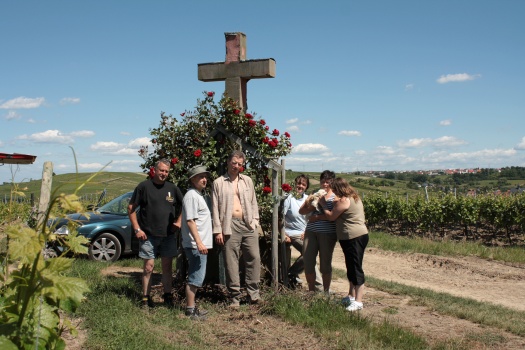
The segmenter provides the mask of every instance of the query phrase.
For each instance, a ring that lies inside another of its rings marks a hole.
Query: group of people
[[[363,308],[362,300],[364,291],[365,276],[363,270],[363,257],[368,241],[368,232],[365,222],[365,215],[362,202],[355,189],[343,178],[336,178],[334,172],[326,170],[321,173],[320,180],[320,186],[326,193],[314,206],[314,196],[308,196],[304,193],[309,187],[309,179],[302,174],[295,179],[295,194],[287,196],[283,204],[284,228],[287,242],[297,249],[302,254],[289,269],[289,275],[293,280],[304,269],[305,276],[309,291],[317,291],[321,282],[324,292],[330,293],[330,286],[332,278],[332,259],[335,246],[338,240],[345,257],[345,262],[349,284],[349,291],[342,301],[348,311],[357,311]],[[319,270],[316,265],[317,256],[319,256]]]
[[[172,262],[178,251],[176,234],[180,229],[184,251],[188,262],[188,274],[186,286],[186,315],[193,319],[205,319],[207,311],[197,308],[195,300],[196,291],[204,284],[208,252],[214,242],[223,249],[226,277],[226,285],[230,295],[229,307],[238,308],[242,299],[239,261],[242,256],[245,268],[245,284],[250,303],[256,304],[261,301],[259,286],[261,266],[258,231],[259,221],[259,211],[252,179],[241,173],[246,157],[242,151],[234,151],[228,156],[226,173],[213,181],[211,205],[207,202],[203,192],[207,185],[210,175],[205,166],[199,165],[188,170],[189,188],[184,196],[179,188],[167,180],[171,165],[167,159],[161,159],[155,164],[154,175],[140,183],[135,189],[128,207],[128,213],[134,234],[139,241],[139,255],[144,261],[142,279],[143,306],[152,308],[151,281],[155,258],[161,255],[163,294],[164,304],[173,307],[172,282]],[[304,174],[295,179],[295,190],[298,196],[289,196],[285,202],[285,230],[288,242],[303,254],[290,269],[290,273],[296,278],[303,268],[309,289],[329,291],[332,273],[331,261],[335,245],[338,239],[344,251],[350,288],[345,300],[350,311],[362,309],[363,281],[362,258],[368,239],[362,204],[356,192],[344,179],[336,178],[332,171],[324,171],[321,175],[321,187],[328,192],[316,208],[312,206],[312,197],[304,194],[309,187],[309,180]],[[320,258],[320,269],[315,265],[318,253]]]
[[[167,180],[171,162],[165,159],[159,160],[155,165],[153,177],[145,180],[136,187],[129,203],[128,213],[134,233],[139,240],[139,255],[144,261],[142,280],[143,303],[144,307],[152,307],[153,303],[150,295],[151,287],[151,277],[156,256],[161,255],[163,294],[164,303],[173,306],[172,285],[172,262],[178,251],[176,233],[180,229],[182,244],[188,263],[188,277],[186,285],[186,307],[185,314],[193,319],[205,319],[208,312],[196,307],[195,296],[198,288],[202,287],[205,278],[208,250],[213,247],[213,239],[218,246],[223,246],[226,275],[226,284],[230,294],[230,307],[239,308],[241,299],[239,261],[241,254],[245,264],[245,280],[250,302],[254,304],[260,302],[259,282],[260,278],[260,258],[257,228],[259,224],[259,212],[253,183],[251,178],[240,173],[246,158],[242,151],[233,151],[228,157],[226,173],[215,180],[212,187],[212,206],[208,205],[203,193],[210,175],[205,166],[199,165],[188,170],[189,189],[183,197],[179,188]]]

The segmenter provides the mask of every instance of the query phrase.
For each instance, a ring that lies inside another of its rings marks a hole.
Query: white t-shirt
[[[203,243],[208,249],[213,248],[213,239],[211,213],[209,207],[203,195],[193,188],[190,188],[183,198],[182,223],[181,231],[182,235],[182,246],[185,248],[190,248],[197,249],[197,246],[190,232],[187,222],[188,219],[196,222],[198,233]]]
[[[299,210],[305,200],[308,196],[304,194],[300,199],[294,198],[294,196],[290,195],[284,200],[283,204],[284,228],[287,235],[291,237],[299,236],[305,232],[306,224],[307,226],[306,217],[303,215],[299,214]]]

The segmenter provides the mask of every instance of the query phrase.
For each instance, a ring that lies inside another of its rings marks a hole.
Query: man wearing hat
[[[191,168],[188,172],[190,187],[183,199],[182,222],[182,243],[189,266],[188,271],[188,280],[186,286],[186,316],[196,320],[205,320],[207,311],[197,309],[195,303],[195,296],[198,288],[202,286],[205,277],[208,249],[213,248],[213,239],[211,213],[208,205],[203,195],[203,191],[206,187],[207,183],[207,178],[210,174],[204,165],[198,165]]]

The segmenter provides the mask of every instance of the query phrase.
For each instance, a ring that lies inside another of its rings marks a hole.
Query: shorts
[[[196,249],[188,248],[184,248],[185,255],[188,261],[188,279],[187,284],[197,287],[202,287],[205,277],[206,273],[207,255],[198,253],[200,252]]]
[[[148,235],[147,240],[139,240],[139,257],[145,259],[155,259],[159,255],[162,257],[167,257],[171,258],[177,255],[177,243],[176,238],[174,234],[165,237],[149,236]]]

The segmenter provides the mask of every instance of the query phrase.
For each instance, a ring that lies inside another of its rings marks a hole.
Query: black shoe
[[[146,309],[149,308],[153,308],[154,306],[154,304],[150,296],[144,296],[141,302],[141,306]]]
[[[194,320],[202,320],[202,321],[207,319],[207,315],[208,311],[204,310],[200,310],[196,307],[192,308],[194,309],[186,309],[185,314],[187,316],[191,319]]]
[[[164,293],[163,296],[164,304],[168,307],[172,308],[174,306],[174,302],[173,295],[170,293]]]

